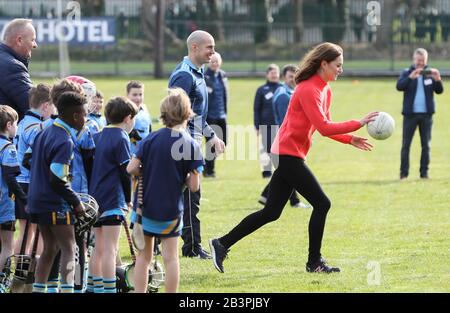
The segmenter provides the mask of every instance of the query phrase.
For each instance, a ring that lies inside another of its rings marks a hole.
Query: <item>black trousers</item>
[[[182,253],[184,256],[188,256],[192,254],[196,254],[201,245],[200,221],[197,215],[198,215],[200,209],[200,205],[201,191],[192,192],[187,188],[184,192],[184,204],[183,221],[182,238],[184,243],[182,247]]]
[[[411,143],[416,129],[418,126],[420,135],[421,145],[420,173],[421,177],[427,176],[430,159],[430,148],[432,124],[432,114],[427,114],[415,113],[411,115],[405,115],[403,121],[403,133],[401,153],[401,158],[400,175],[405,177],[409,175],[409,156]]]
[[[321,256],[321,246],[327,214],[331,206],[331,203],[313,174],[309,169],[302,159],[290,156],[279,156],[279,166],[275,171],[271,179],[267,202],[264,208],[247,216],[235,227],[228,234],[218,239],[227,249],[246,236],[252,233],[267,223],[277,220],[280,216],[291,194],[293,189],[300,193],[313,207],[308,229],[309,235],[309,251],[308,262],[312,263],[317,261]]]
[[[300,202],[300,200],[296,193],[295,189],[293,189],[291,195],[289,199],[291,207],[292,206]],[[270,154],[271,162],[274,164],[275,168],[279,166],[278,165],[279,160],[278,155]],[[268,197],[270,185],[270,180],[269,182],[265,187],[260,195],[266,198]]]
[[[290,203],[292,206],[300,202],[300,200],[296,193],[295,189],[293,189],[291,195],[289,199]],[[268,197],[270,185],[270,181],[265,187],[260,195],[266,198]]]
[[[207,123],[211,126],[218,137],[224,142],[226,146],[227,143],[227,126],[226,119],[212,119],[208,118]],[[214,169],[215,165],[215,151],[214,147],[207,143],[206,145],[205,162],[205,174],[213,174],[215,173]]]

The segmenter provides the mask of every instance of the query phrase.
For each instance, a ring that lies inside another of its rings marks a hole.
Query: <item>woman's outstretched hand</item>
[[[373,147],[367,140],[369,139],[361,137],[355,136],[354,135],[350,143],[350,144],[359,149],[366,151],[371,151]]]
[[[363,126],[370,122],[375,120],[379,113],[380,112],[372,112],[370,113],[362,119],[360,120],[361,126]]]

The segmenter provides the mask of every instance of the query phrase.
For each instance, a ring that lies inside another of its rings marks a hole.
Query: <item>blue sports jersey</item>
[[[28,195],[28,204],[30,213],[37,214],[51,212],[64,212],[72,209],[70,205],[58,194],[54,191],[50,185],[50,168],[51,164],[63,164],[69,167],[73,158],[73,154],[76,138],[76,130],[72,128],[59,118],[57,118],[52,125],[43,130],[38,134],[32,147],[33,151],[33,160],[31,163],[31,177]]]
[[[140,143],[136,157],[141,160],[143,167],[143,201],[144,205],[143,210],[143,216],[152,220],[165,221],[173,220],[177,218],[182,214],[184,206],[183,199],[182,187],[189,172],[201,172],[203,169],[203,159],[199,144],[185,131],[178,131],[167,128],[163,128],[151,134]]]
[[[275,120],[275,123],[280,127],[282,123],[286,114],[291,97],[294,91],[291,87],[284,83],[275,91],[272,102],[272,106]]]
[[[130,161],[131,156],[129,135],[121,128],[110,125],[105,127],[102,131],[94,136],[95,148],[94,162],[92,172],[89,189],[89,194],[95,198],[99,205],[100,218],[111,215],[124,215],[121,209],[125,209],[127,206],[123,189],[120,178],[120,166]]]
[[[29,148],[33,145],[36,136],[43,128],[43,119],[41,115],[35,111],[31,110],[26,112],[24,118],[19,122],[18,127],[18,138],[16,143],[18,160],[21,172],[17,178],[17,181],[21,183],[29,183],[30,179],[29,170],[21,165],[25,154]]]
[[[74,148],[74,157],[72,163],[72,188],[75,192],[82,193],[88,193],[88,182],[86,173],[81,152],[81,150],[95,150],[95,145],[91,131],[85,126],[82,130],[77,133],[77,141]]]
[[[9,189],[6,183],[3,178],[2,166],[15,167],[19,167],[17,156],[17,152],[15,146],[9,139],[4,136],[0,136],[0,178],[1,184],[0,188],[1,193],[0,198],[0,224],[11,221],[15,221],[15,206],[13,201],[9,194]]]
[[[89,129],[93,135],[101,131],[106,125],[106,120],[100,115],[102,114],[89,113],[91,114],[88,114],[86,125]]]
[[[52,117],[48,119],[43,122],[43,129],[44,129],[52,125],[53,125],[53,124],[56,119],[56,117]]]
[[[41,131],[44,129],[48,128],[49,126],[53,125],[53,124],[56,119],[56,117],[52,117],[47,119],[41,123]],[[33,149],[32,148],[34,141],[33,141],[25,152],[26,153],[32,153]],[[22,161],[20,161],[20,165],[22,165],[23,157],[22,155]],[[35,134],[37,135],[40,131]],[[36,137],[35,135],[34,139]]]
[[[189,121],[189,129],[192,137],[201,142],[202,137],[204,136],[208,138],[214,136],[214,133],[212,129],[206,121],[208,110],[208,95],[206,83],[204,77],[204,67],[197,68],[186,55],[181,63],[179,63],[170,77],[169,82],[169,88],[179,87],[185,91],[191,100],[191,108],[196,115],[193,119]]]
[[[140,107],[135,119],[135,125],[133,129],[137,131],[142,139],[146,138],[149,134],[151,131],[151,119],[149,114],[148,111],[141,107]],[[136,143],[131,143],[131,150],[133,154],[135,153],[137,149],[137,144],[139,141],[135,144]]]

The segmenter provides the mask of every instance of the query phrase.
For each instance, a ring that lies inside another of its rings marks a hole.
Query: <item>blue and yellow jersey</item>
[[[143,168],[143,201],[144,205],[143,210],[143,217],[153,220],[162,221],[175,221],[182,213],[184,208],[182,189],[188,173],[201,173],[203,169],[203,158],[199,144],[193,139],[187,131],[179,131],[168,128],[163,128],[154,132],[142,141],[136,154],[136,157],[141,160]]]
[[[77,131],[60,119],[58,117],[51,126],[46,128],[37,135],[33,147],[33,160],[31,163],[31,177],[28,195],[28,205],[30,213],[37,214],[42,213],[66,211],[71,210],[70,205],[50,186],[50,177],[51,173],[57,171],[60,178],[64,180],[65,178],[70,176],[70,167],[73,157]]]
[[[88,114],[86,125],[89,129],[90,130],[92,135],[94,135],[102,130],[106,125],[106,120],[100,115],[102,114],[89,113],[91,114]]]
[[[141,106],[135,119],[135,125],[133,129],[137,131],[141,140],[138,141],[131,139],[131,151],[133,155],[137,150],[137,148],[138,142],[144,139],[148,136],[151,131],[151,119],[149,114],[148,111]]]
[[[17,147],[17,155],[20,168],[20,174],[17,178],[18,183],[29,183],[30,179],[29,170],[22,166],[22,162],[25,154],[29,148],[33,145],[35,138],[39,132],[44,128],[42,116],[38,113],[31,110],[26,112],[24,118],[18,123],[17,139],[15,143]]]
[[[0,190],[0,224],[10,221],[15,221],[15,207],[13,199],[10,196],[9,188],[3,178],[3,167],[19,167],[17,155],[17,151],[14,144],[10,140],[4,136],[0,136],[0,179],[1,183]]]
[[[110,215],[123,215],[122,209],[126,209],[127,205],[125,200],[125,196],[120,177],[120,167],[129,162],[131,158],[130,141],[128,134],[121,128],[109,125],[105,127],[102,131],[94,136],[95,148],[94,162],[91,177],[89,188],[89,194],[93,196],[97,201],[99,205],[99,216],[104,217]]]
[[[82,130],[77,133],[74,151],[74,157],[71,164],[71,169],[72,177],[71,184],[72,188],[75,192],[82,193],[88,193],[88,183],[87,176],[84,165],[83,158],[81,151],[84,150],[95,150],[95,144],[93,139],[93,135],[90,130],[86,125]]]

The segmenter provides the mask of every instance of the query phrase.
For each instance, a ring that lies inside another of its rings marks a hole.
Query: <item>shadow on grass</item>
[[[239,211],[252,213],[258,211],[262,209],[264,207],[261,205],[254,205],[256,206],[247,207],[243,207],[237,206],[232,208],[233,212],[239,212]],[[224,209],[223,206],[216,206],[213,208],[208,208],[208,213],[217,212],[223,212]]]
[[[443,178],[432,179],[408,178],[405,180],[396,179],[384,180],[370,180],[348,181],[335,181],[323,182],[320,184],[325,185],[362,185],[360,184],[367,185],[372,185],[376,186],[383,185],[388,185],[407,184],[412,182],[414,183],[421,182],[425,183],[430,182],[446,182],[450,181],[450,178],[442,177]]]
[[[273,274],[269,273],[258,273],[250,274],[246,271],[240,279],[230,276],[219,273],[212,267],[211,272],[203,274],[199,274],[197,273],[186,278],[184,282],[187,285],[192,286],[196,285],[203,286],[209,281],[215,288],[238,288],[248,283],[250,286],[252,283],[252,281],[256,281],[262,279],[273,279]],[[210,292],[218,292],[213,290]]]

